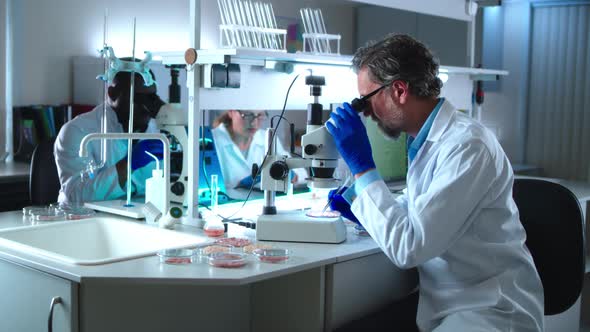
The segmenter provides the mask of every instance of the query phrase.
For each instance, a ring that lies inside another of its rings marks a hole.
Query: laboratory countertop
[[[130,280],[134,282],[206,285],[244,285],[302,271],[379,253],[380,249],[370,237],[359,236],[353,232],[352,225],[347,225],[347,238],[342,244],[325,244],[263,241],[277,248],[284,248],[292,250],[293,254],[286,263],[274,264],[259,262],[252,256],[248,256],[248,265],[234,269],[228,269],[213,267],[203,262],[197,262],[185,265],[176,265],[162,264],[156,255],[101,265],[87,266],[62,263],[36,255],[29,255],[12,249],[0,249],[0,258],[76,282],[81,282],[100,279],[105,280]],[[29,221],[23,220],[22,211],[0,212],[0,229],[19,227],[34,227]],[[540,178],[559,183],[567,187],[582,201],[590,200],[590,183],[557,179]],[[255,242],[255,231],[230,223],[227,236],[245,237]],[[174,230],[199,236],[212,242],[215,239],[206,237],[201,228],[185,225],[176,225]],[[225,208],[232,212],[242,203],[233,203],[233,205],[228,204]],[[282,199],[288,204],[296,204],[291,200]],[[525,176],[516,176],[520,178],[533,178]],[[260,211],[258,206],[252,210]]]
[[[381,252],[379,248],[371,238],[357,235],[353,231],[352,226],[347,226],[348,232],[346,240],[340,244],[324,244],[263,241],[277,248],[284,248],[292,250],[291,258],[284,263],[276,264],[258,262],[253,256],[249,255],[247,264],[243,267],[230,269],[213,267],[202,261],[184,265],[173,265],[160,263],[159,257],[155,255],[101,265],[87,266],[62,263],[37,255],[29,255],[16,250],[0,249],[0,258],[76,282],[83,282],[97,279],[108,280],[119,280],[124,279],[139,282],[167,284],[165,283],[200,285],[243,285],[349,260]],[[22,211],[0,212],[0,229],[16,227],[35,227],[28,221],[23,221]],[[245,237],[255,241],[255,231],[230,223],[227,236]],[[214,242],[214,239],[205,236],[202,229],[186,225],[176,225],[175,230],[203,237]]]

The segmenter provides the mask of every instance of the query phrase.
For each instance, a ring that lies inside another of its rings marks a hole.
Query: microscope
[[[313,188],[331,189],[337,188],[342,181],[333,177],[338,162],[339,154],[333,139],[325,127],[322,118],[323,106],[318,102],[321,95],[321,87],[325,85],[325,77],[308,75],[305,83],[310,86],[310,95],[314,97],[314,102],[309,104],[307,108],[307,123],[306,132],[302,137],[302,158],[294,158],[284,155],[277,155],[274,136],[274,129],[268,128],[266,134],[266,158],[258,171],[256,166],[253,171],[259,172],[261,176],[261,188],[264,192],[264,204],[262,214],[258,218],[256,228],[258,240],[303,242],[326,243],[342,243],[346,238],[346,227],[341,217],[332,213],[321,213],[324,211],[277,211],[275,204],[275,196],[278,191],[287,192],[290,179],[289,174],[291,169],[300,168],[307,168],[309,172],[308,187]]]
[[[170,181],[169,196],[171,201],[188,206],[188,184],[188,116],[181,104],[180,95],[180,86],[178,82],[179,71],[185,65],[170,65],[171,82],[169,89],[169,102],[161,107],[156,117],[156,121],[161,132],[165,134],[170,141]],[[210,205],[212,195],[205,179],[206,174],[217,174],[220,182],[218,188],[221,192],[225,192],[225,187],[219,161],[216,152],[210,127],[201,127],[199,131],[200,164],[199,181],[193,181],[193,185],[199,185],[199,204]],[[228,201],[228,197],[220,194],[218,202],[223,203]]]

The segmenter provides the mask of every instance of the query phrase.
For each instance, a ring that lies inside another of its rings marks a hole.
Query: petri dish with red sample
[[[219,222],[219,223],[212,222],[212,223],[207,222],[204,226],[203,229],[204,233],[209,237],[220,237],[224,235],[225,233],[225,229],[223,223]]]
[[[166,250],[161,250],[157,252],[161,263],[177,265],[190,264],[195,260],[195,254],[194,250],[188,249],[164,249]]]
[[[288,261],[292,253],[289,249],[276,248],[272,248],[268,249],[258,248],[260,249],[255,249],[252,253],[260,262],[271,263],[282,263]]]
[[[197,254],[201,256],[208,256],[212,254],[220,252],[225,253],[233,252],[233,246],[226,244],[219,244],[213,243],[215,244],[209,244],[202,246],[197,249]]]
[[[209,265],[216,267],[225,268],[238,268],[243,266],[247,264],[246,255],[242,253],[218,252],[208,255],[208,261]]]
[[[221,238],[216,240],[215,243],[217,244],[221,244],[230,245],[237,248],[241,248],[249,245],[252,243],[249,239],[245,238],[233,237],[230,237],[226,238]]]

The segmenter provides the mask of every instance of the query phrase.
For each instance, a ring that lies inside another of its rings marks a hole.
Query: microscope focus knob
[[[182,182],[174,182],[176,183],[172,184],[171,189],[172,193],[173,193],[178,196],[179,196],[183,195],[185,190],[184,185]]]
[[[251,174],[252,178],[255,179],[258,175],[259,170],[259,166],[255,163],[253,165],[252,163]]]
[[[316,153],[318,149],[317,145],[309,144],[304,147],[304,151],[306,155],[312,155]]]
[[[282,161],[277,161],[272,164],[269,170],[269,173],[272,178],[276,180],[281,180],[288,176],[289,172],[289,169],[286,163]]]

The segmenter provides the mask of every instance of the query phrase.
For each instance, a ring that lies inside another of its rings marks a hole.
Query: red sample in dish
[[[287,256],[258,256],[258,257],[261,262],[276,263],[285,261],[289,259],[289,257]]]
[[[224,238],[216,240],[215,243],[219,244],[230,245],[234,247],[240,247],[238,248],[244,247],[251,244],[251,242],[249,239],[243,238],[229,237],[231,238]]]
[[[165,261],[165,263],[172,264],[190,264],[191,262],[191,258],[189,257],[174,257],[172,258],[167,258]]]
[[[275,249],[257,249],[252,252],[257,257],[260,262],[273,263],[279,263],[287,261],[291,255],[291,251],[287,249],[282,249],[279,248]]]
[[[207,236],[212,237],[218,237],[223,235],[224,233],[224,229],[222,228],[220,229],[214,228],[212,229],[204,229],[204,232]]]
[[[244,266],[247,263],[242,254],[222,253],[213,253],[209,258],[209,264],[216,267],[229,268],[235,268]]]

